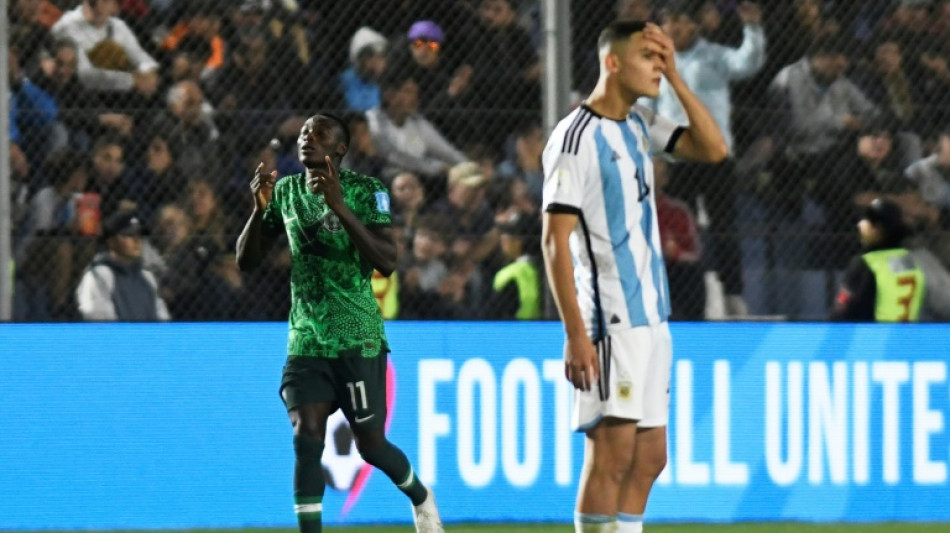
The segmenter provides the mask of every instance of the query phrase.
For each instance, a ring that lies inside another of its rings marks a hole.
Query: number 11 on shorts
[[[360,411],[368,409],[364,380],[355,382],[349,382],[345,384],[349,390],[354,411]],[[358,389],[359,391],[359,397],[360,403],[358,403],[356,391]]]

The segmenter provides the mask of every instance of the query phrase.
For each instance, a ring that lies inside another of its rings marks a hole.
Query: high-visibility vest
[[[395,271],[387,278],[374,269],[371,281],[373,291],[380,308],[383,318],[387,320],[397,318],[399,309],[398,294],[398,276]]]
[[[521,320],[541,319],[541,307],[540,276],[537,268],[528,260],[517,260],[499,270],[493,279],[493,289],[497,292],[502,290],[513,281],[517,286],[519,297],[519,305],[515,318]]]
[[[919,320],[921,307],[925,290],[925,277],[923,271],[915,262],[909,251],[903,248],[892,248],[865,253],[862,257],[874,275],[876,283],[875,320],[879,322],[915,322]]]

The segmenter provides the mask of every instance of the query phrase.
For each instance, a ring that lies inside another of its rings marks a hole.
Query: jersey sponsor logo
[[[354,421],[357,423],[363,423],[371,419],[375,416],[375,414],[371,414],[364,417],[355,417]]]
[[[379,191],[374,193],[376,201],[377,212],[389,214],[390,212],[390,199],[389,194],[383,191]]]

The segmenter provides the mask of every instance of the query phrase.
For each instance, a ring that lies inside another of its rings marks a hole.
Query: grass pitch
[[[950,532],[950,523],[870,523],[848,524],[821,524],[798,522],[703,524],[648,524],[645,533],[946,533]],[[548,524],[449,524],[445,526],[446,533],[574,533],[572,524],[550,523]],[[326,533],[412,533],[415,529],[410,525],[386,526],[368,526],[355,525],[347,526],[323,527]],[[241,529],[182,530],[149,531],[149,533],[297,533],[297,529],[269,528],[245,528]],[[113,530],[109,531],[58,532],[48,531],[34,533],[146,533],[142,530]]]
[[[700,524],[648,524],[645,533],[843,533],[950,533],[950,523],[884,523],[828,524],[775,522],[771,523]],[[446,524],[446,533],[574,533],[572,524]],[[410,525],[386,526],[354,526],[325,527],[324,531],[331,533],[412,533],[415,529]],[[255,528],[240,529],[196,530],[167,531],[161,533],[296,533],[297,529]],[[109,532],[82,532],[85,533],[144,533],[140,531],[111,531]]]
[[[950,523],[887,523],[865,524],[824,524],[802,523],[741,523],[737,524],[648,524],[644,531],[650,533],[826,533],[950,533]],[[569,524],[448,524],[445,533],[573,533],[573,526]],[[376,533],[410,533],[415,530],[410,526],[382,526],[366,527],[355,526],[351,527],[326,527],[326,532]],[[264,531],[251,532],[246,530],[242,533],[264,533]]]

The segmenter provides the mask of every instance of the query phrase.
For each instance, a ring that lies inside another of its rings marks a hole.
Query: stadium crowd
[[[373,280],[386,319],[552,319],[538,262],[544,133],[541,123],[542,33],[539,0],[419,0],[381,3],[370,0],[10,0],[10,166],[14,182],[15,321],[47,321],[88,319],[285,320],[288,307],[289,249],[281,245],[255,273],[241,274],[233,262],[234,240],[251,205],[248,184],[258,163],[283,175],[301,171],[295,142],[304,120],[319,109],[335,112],[349,124],[352,140],[343,166],[378,177],[390,188],[401,261],[393,277]],[[914,248],[932,257],[927,290],[950,291],[944,266],[950,259],[950,0],[786,0],[757,4],[735,0],[574,0],[572,6],[572,66],[575,94],[586,94],[597,79],[596,36],[606,21],[619,17],[658,20],[673,38],[682,75],[714,114],[730,143],[731,158],[710,169],[657,160],[657,201],[676,320],[709,317],[706,294],[711,274],[721,282],[726,315],[826,319],[847,260],[860,249],[853,227],[863,209],[878,195],[896,200],[916,234]],[[664,91],[647,105],[676,120],[678,103]]]

